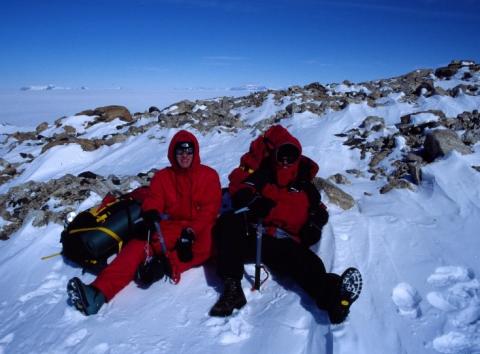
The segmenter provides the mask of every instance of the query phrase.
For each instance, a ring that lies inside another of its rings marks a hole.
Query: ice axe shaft
[[[160,226],[159,222],[155,221],[154,223],[155,229],[159,239],[163,254],[166,256],[167,254],[167,249],[165,240],[162,232]]]
[[[262,269],[261,262],[262,245],[263,229],[263,225],[262,220],[259,220],[257,227],[256,238],[256,252],[255,269],[255,273],[254,284],[252,290],[260,290],[261,281],[260,276],[261,278],[261,267]]]

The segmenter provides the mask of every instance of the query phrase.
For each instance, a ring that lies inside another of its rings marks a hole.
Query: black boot
[[[81,312],[86,316],[96,314],[99,310],[102,305],[106,302],[104,295],[97,289],[93,286],[84,284],[79,278],[75,277],[70,279],[67,285],[67,292],[70,300],[77,310]]]
[[[211,309],[209,315],[217,317],[226,317],[232,314],[234,309],[239,309],[243,307],[247,302],[244,294],[242,289],[240,280],[230,278],[226,278],[224,284],[224,289],[222,294],[219,299]]]
[[[349,309],[352,303],[358,299],[362,289],[362,276],[358,269],[354,268],[349,268],[344,271],[340,278],[340,282],[338,292],[333,303],[329,306],[328,313],[330,320],[332,324],[338,324],[343,322],[349,314]]]

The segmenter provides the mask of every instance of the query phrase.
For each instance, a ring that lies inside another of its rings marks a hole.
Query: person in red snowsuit
[[[361,289],[361,274],[354,268],[349,268],[340,276],[333,273],[327,273],[323,262],[309,247],[320,240],[322,227],[328,222],[328,214],[325,206],[321,201],[320,194],[312,182],[319,169],[318,165],[308,157],[302,155],[301,143],[280,125],[275,125],[251,143],[249,152],[243,155],[240,161],[240,166],[234,169],[229,176],[229,191],[231,195],[233,210],[222,215],[217,222],[215,231],[218,250],[217,269],[224,285],[223,293],[210,311],[210,315],[222,317],[231,315],[234,309],[240,309],[247,303],[240,283],[244,273],[244,263],[254,260],[256,255],[256,234],[260,226],[263,232],[261,254],[263,263],[280,274],[291,276],[316,302],[319,308],[327,310],[332,323],[341,323],[348,314],[351,303],[357,299]]]
[[[149,189],[142,204],[143,218],[151,236],[149,243],[144,235],[130,241],[117,256],[98,276],[91,285],[85,285],[77,278],[71,279],[67,287],[71,301],[77,309],[87,315],[96,313],[105,301],[111,300],[118,292],[135,279],[144,287],[148,287],[153,281],[160,279],[165,272],[174,283],[178,283],[182,272],[202,264],[212,255],[212,229],[221,205],[221,188],[217,172],[211,168],[200,163],[199,144],[194,135],[182,129],[173,138],[169,145],[168,156],[171,166],[159,170],[151,181]],[[167,251],[163,250],[161,239],[157,233],[155,224],[159,225]]]

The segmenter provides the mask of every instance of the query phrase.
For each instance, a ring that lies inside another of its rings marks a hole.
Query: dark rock
[[[67,125],[66,125],[63,127],[66,134],[71,135],[75,135],[76,133],[76,129],[74,127]]]
[[[117,118],[124,121],[129,122],[133,121],[132,115],[126,107],[118,105],[111,105],[109,106],[99,107],[92,110],[86,110],[76,114],[77,115],[99,116],[97,121],[109,122]]]
[[[47,122],[43,122],[39,124],[36,128],[36,133],[39,134],[48,128],[48,124]]]
[[[314,82],[305,86],[304,87],[305,90],[318,91],[321,95],[325,95],[327,93],[327,89],[324,86],[317,82]]]
[[[115,176],[111,176],[110,178],[112,183],[115,185],[120,185],[121,183],[120,179],[119,178]]]
[[[336,174],[329,177],[328,176],[328,180],[333,182],[337,184],[345,184],[343,185],[351,184],[351,183],[348,179],[348,178],[343,175],[339,173]]]
[[[20,155],[22,158],[27,159],[27,158],[29,159],[33,159],[34,157],[33,155],[29,153],[25,153],[21,152]]]
[[[295,103],[291,103],[285,107],[285,109],[289,115],[291,115],[295,113],[299,113],[301,110],[297,104]]]
[[[149,113],[156,113],[158,112],[159,114],[160,110],[160,109],[155,106],[151,106],[148,110]]]
[[[369,164],[370,167],[376,167],[384,158],[388,156],[391,152],[390,150],[382,150],[373,156]]]
[[[37,135],[36,132],[16,132],[11,135],[11,136],[17,140],[21,141],[22,142],[28,140],[35,140]]]
[[[346,173],[351,174],[358,178],[359,177],[364,177],[364,173],[361,171],[357,169],[349,169],[345,171]]]
[[[414,190],[414,189],[411,184],[408,181],[401,179],[398,180],[397,179],[389,181],[389,183],[385,185],[380,189],[380,193],[383,194],[387,193],[394,189],[407,189]]]
[[[421,166],[417,163],[409,163],[408,165],[409,169],[409,173],[411,177],[413,182],[417,185],[418,185],[421,183],[422,179],[422,173]]]
[[[382,117],[374,116],[367,116],[360,125],[360,128],[363,128],[369,131],[373,130],[374,131],[379,131],[385,128],[385,121]]]
[[[411,152],[409,152],[406,157],[406,161],[420,163],[424,162],[423,161],[423,157],[415,153]]]
[[[468,154],[472,152],[470,148],[466,146],[454,131],[446,129],[440,130],[435,130],[427,134],[425,139],[424,146],[425,155],[429,161],[433,161],[438,157],[443,156],[450,152],[450,151],[455,150],[462,154]]]
[[[442,79],[448,79],[450,78],[456,74],[458,70],[458,68],[452,67],[442,67],[435,70],[435,76]]]
[[[433,83],[425,82],[423,82],[415,89],[414,94],[417,96],[424,96],[429,97],[436,94],[436,91],[434,87],[433,88]]]
[[[402,125],[410,125],[411,123],[411,114],[408,114],[400,117],[400,121]]]
[[[464,143],[468,145],[474,145],[478,142],[480,141],[480,129],[475,129],[477,130],[467,130],[464,134],[463,133],[461,138]]]
[[[98,175],[90,171],[86,171],[81,173],[78,175],[78,177],[90,179],[97,179]]]

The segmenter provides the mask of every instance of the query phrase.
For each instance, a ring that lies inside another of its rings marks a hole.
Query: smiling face
[[[192,163],[193,159],[193,152],[192,154],[188,154],[188,152],[183,151],[179,153],[177,151],[176,154],[176,160],[178,164],[181,168],[185,168],[185,169],[190,167]]]
[[[184,168],[185,169],[190,167],[192,163],[193,159],[194,149],[193,144],[190,142],[180,142],[176,144],[175,149],[175,154],[176,160],[180,168]]]

